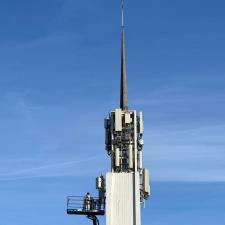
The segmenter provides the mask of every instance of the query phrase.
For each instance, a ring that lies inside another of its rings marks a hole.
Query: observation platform
[[[81,196],[68,196],[67,199],[67,214],[73,215],[77,215],[96,216],[100,216],[105,214],[105,203],[103,199],[92,197],[88,200]]]

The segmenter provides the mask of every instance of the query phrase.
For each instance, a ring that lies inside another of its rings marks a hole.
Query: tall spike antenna
[[[121,0],[122,14],[122,22],[121,26],[122,30],[122,36],[121,53],[121,79],[120,96],[120,108],[123,110],[128,110],[128,103],[127,92],[126,75],[126,65],[125,48],[125,33],[124,16],[124,0]]]
[[[124,0],[121,0],[122,14],[122,21],[121,26],[123,30],[124,28]]]

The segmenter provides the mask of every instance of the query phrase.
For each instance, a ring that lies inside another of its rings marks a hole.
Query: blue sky
[[[71,194],[81,194],[88,189],[93,190],[95,176],[109,169],[109,160],[104,150],[104,137],[103,120],[110,110],[117,107],[119,103],[120,41],[120,1],[42,0],[37,1],[31,0],[0,0],[0,150],[1,154],[0,165],[1,199],[0,214],[3,219],[3,225],[20,225],[52,224],[74,224],[75,219],[64,215],[64,196]],[[171,218],[161,219],[160,203],[169,207],[170,199],[164,198],[168,194],[167,183],[174,187],[180,197],[184,187],[180,183],[190,182],[191,198],[185,199],[182,206],[188,215],[190,202],[198,201],[200,182],[207,182],[208,186],[215,184],[215,188],[219,188],[217,199],[225,195],[215,182],[225,182],[225,29],[225,2],[221,0],[192,0],[186,1],[170,0],[145,0],[140,3],[126,0],[126,39],[129,105],[131,109],[143,110],[145,122],[145,134],[144,161],[146,167],[150,168],[155,195],[149,208],[145,212],[154,212],[154,224],[174,224]],[[192,213],[193,219],[185,220],[192,224],[200,223],[212,224],[206,214],[197,221]],[[6,212],[14,198],[20,205],[14,216]],[[37,201],[36,211],[32,215],[32,221],[28,220],[27,205],[32,206],[32,201]],[[174,218],[183,218],[173,201]],[[222,202],[214,203],[215,195],[209,202],[222,207]],[[89,224],[81,219],[79,224]],[[202,207],[202,213],[210,207]],[[205,193],[212,189],[205,188]],[[144,220],[144,225],[150,224]]]

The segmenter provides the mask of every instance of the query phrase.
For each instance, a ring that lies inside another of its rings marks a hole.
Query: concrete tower
[[[150,196],[149,174],[148,170],[143,168],[142,162],[143,136],[144,129],[143,126],[143,116],[141,111],[138,115],[136,110],[129,110],[128,105],[126,75],[125,43],[124,9],[124,0],[121,0],[122,4],[122,27],[121,64],[121,76],[120,99],[120,108],[114,110],[110,112],[109,117],[105,119],[105,143],[107,152],[111,159],[111,172],[107,173],[106,178],[106,225],[141,225],[141,204]]]
[[[84,215],[88,218],[93,221],[93,225],[99,225],[99,221],[97,217],[106,214],[106,225],[141,225],[141,204],[150,196],[149,175],[149,171],[143,168],[142,159],[143,143],[144,145],[143,136],[144,129],[143,124],[143,117],[142,112],[138,113],[134,110],[128,109],[127,85],[126,78],[125,40],[124,11],[124,0],[121,0],[122,6],[122,22],[121,29],[122,33],[121,54],[121,75],[120,98],[120,107],[110,112],[109,117],[105,119],[105,143],[107,152],[111,159],[111,171],[106,174],[106,182],[104,176],[102,175],[96,178],[96,188],[98,191],[98,197],[94,197],[87,193],[84,197],[76,196],[67,196],[67,214],[72,215]]]

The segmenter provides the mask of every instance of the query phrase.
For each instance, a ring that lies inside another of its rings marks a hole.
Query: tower
[[[143,115],[141,111],[138,115],[137,110],[132,110],[128,109],[127,85],[126,76],[125,38],[124,13],[124,0],[121,0],[122,6],[122,20],[121,31],[122,35],[121,52],[121,73],[120,96],[120,107],[110,112],[109,116],[105,120],[105,143],[107,152],[111,159],[111,172],[107,173],[106,178],[106,225],[141,225],[141,204],[150,196],[149,175],[149,171],[143,168],[142,157],[143,143],[144,145],[143,136],[144,129],[143,124]]]
[[[98,197],[93,197],[88,193],[84,197],[71,196],[67,198],[67,214],[81,215],[85,215],[92,220],[94,225],[100,224],[96,216],[98,216],[106,214],[106,225],[141,225],[141,204],[150,196],[149,171],[143,167],[142,159],[143,143],[144,145],[143,136],[144,131],[143,120],[143,116],[142,112],[137,113],[136,109],[131,111],[128,107],[127,84],[126,77],[125,35],[124,14],[124,0],[121,0],[122,12],[121,35],[121,58],[120,107],[110,112],[108,117],[104,120],[105,134],[105,146],[107,153],[110,157],[111,161],[111,171],[106,174],[106,179],[102,175],[96,178],[96,188],[98,191]]]

